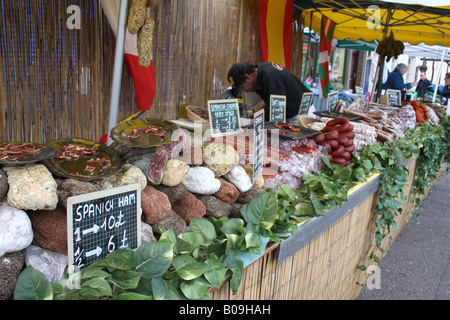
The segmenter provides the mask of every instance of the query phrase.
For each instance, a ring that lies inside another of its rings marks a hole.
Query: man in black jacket
[[[302,82],[297,76],[287,69],[280,65],[270,62],[253,65],[246,63],[237,63],[232,66],[228,73],[228,80],[234,89],[238,89],[247,92],[256,92],[262,99],[265,102],[257,105],[261,105],[260,109],[265,108],[265,120],[269,119],[269,112],[268,107],[270,103],[270,95],[279,95],[286,96],[286,122],[297,124],[297,118],[302,97],[304,92],[311,92]]]
[[[418,97],[423,97],[425,96],[427,92],[433,92],[433,88],[432,84],[430,80],[426,79],[426,75],[425,72],[421,72],[420,75],[420,79],[417,85],[416,90]]]

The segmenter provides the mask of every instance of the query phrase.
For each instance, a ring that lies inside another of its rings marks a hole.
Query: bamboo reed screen
[[[381,250],[376,247],[374,235],[376,228],[376,216],[374,208],[378,201],[378,192],[375,192],[318,236],[283,262],[276,264],[279,251],[278,247],[267,252],[260,258],[245,268],[238,292],[233,296],[228,280],[223,284],[220,290],[212,289],[212,296],[214,300],[344,300],[355,299],[359,294],[377,263],[369,259],[373,255],[382,259]],[[395,221],[400,230],[391,229],[389,235],[381,242],[381,248],[386,252],[409,220],[412,204],[407,200],[402,206],[403,214],[395,216]],[[410,196],[411,187],[415,172],[416,160],[410,159],[407,166],[410,173],[407,187],[405,193]],[[366,271],[357,267],[362,265],[368,267]]]
[[[0,141],[29,141],[43,143],[59,138],[78,137],[97,141],[107,131],[115,48],[115,37],[103,12],[99,0],[27,0],[23,1],[0,0]],[[181,96],[185,94],[189,105],[206,105],[208,99],[217,99],[225,88],[229,86],[226,77],[229,68],[234,62],[250,60],[255,63],[261,60],[258,23],[259,0],[163,0],[149,12],[156,22],[154,37],[153,56],[157,81],[157,88],[153,106],[144,116],[170,120],[176,117]],[[133,82],[124,64],[119,109],[119,121],[139,111],[136,107]],[[70,5],[77,5],[81,11],[81,29],[69,29],[66,24],[72,13],[66,11]],[[293,70],[301,70],[301,55],[293,58]],[[302,43],[302,29],[297,25],[293,38]],[[294,17],[299,20],[299,13]]]

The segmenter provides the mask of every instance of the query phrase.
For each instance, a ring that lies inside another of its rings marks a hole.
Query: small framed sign
[[[392,106],[396,105],[401,106],[401,91],[399,90],[387,89],[386,92],[388,105],[391,106]]]
[[[211,137],[217,137],[237,134],[241,132],[240,124],[239,103],[237,99],[226,99],[222,100],[212,100],[208,101],[208,110],[211,129]]]
[[[335,109],[334,108],[339,100],[338,91],[331,93],[328,94],[327,101],[327,111],[331,111]]]
[[[278,95],[271,95],[270,98],[270,122],[278,122],[285,123],[286,121],[286,96]]]
[[[264,108],[254,114],[254,147],[253,170],[253,183],[262,171],[263,167],[263,162],[264,140]]]
[[[313,102],[314,97],[314,93],[312,92],[305,92],[303,94],[299,109],[299,115],[304,114],[308,114],[309,109]]]
[[[88,266],[94,262],[102,259],[115,250],[128,248],[135,249],[141,245],[141,188],[139,183],[81,195],[68,198],[67,203],[68,260],[69,274],[75,273],[75,269],[80,270]]]

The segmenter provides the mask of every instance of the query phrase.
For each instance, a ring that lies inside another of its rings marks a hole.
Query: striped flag
[[[292,46],[291,42],[292,36],[293,4],[293,0],[260,0],[259,23],[260,39],[263,62],[274,62],[290,69],[292,56]]]
[[[321,25],[321,31],[319,51],[319,68],[320,88],[320,92],[321,98],[327,97],[330,90],[329,85],[330,80],[329,77],[329,63],[334,30],[336,23],[324,16],[322,16]]]
[[[139,63],[139,58],[137,48],[137,35],[132,35],[127,30],[125,39],[124,58],[125,63],[130,74],[133,79],[137,106],[138,109],[145,111],[149,110],[153,103],[156,89],[156,77],[152,60],[149,67],[142,67]],[[116,33],[117,31],[119,16],[120,0],[101,0],[101,4],[106,16],[113,31]]]

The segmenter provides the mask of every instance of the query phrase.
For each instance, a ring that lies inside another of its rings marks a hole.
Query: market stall
[[[144,116],[116,123],[108,132],[112,143],[106,144],[84,138],[56,137],[42,143],[6,141],[0,145],[0,258],[14,261],[2,283],[1,299],[208,299],[353,299],[369,276],[357,267],[368,264],[367,259],[387,249],[408,218],[409,209],[415,210],[440,173],[442,161],[449,160],[449,122],[445,107],[426,106],[414,101],[401,106],[374,104],[356,104],[344,109],[339,101],[321,116],[300,115],[298,124],[264,120],[263,112],[256,113],[244,124],[237,99],[209,99],[204,107],[187,108],[191,125],[181,126],[174,120]],[[142,8],[130,7],[128,22],[136,22],[138,16],[146,16],[148,1],[142,1]],[[139,51],[139,59],[150,57],[148,51]],[[119,83],[116,73],[112,88]],[[140,36],[140,41],[146,43],[149,38]],[[146,21],[135,29],[145,28]],[[111,104],[117,105],[117,96]]]

